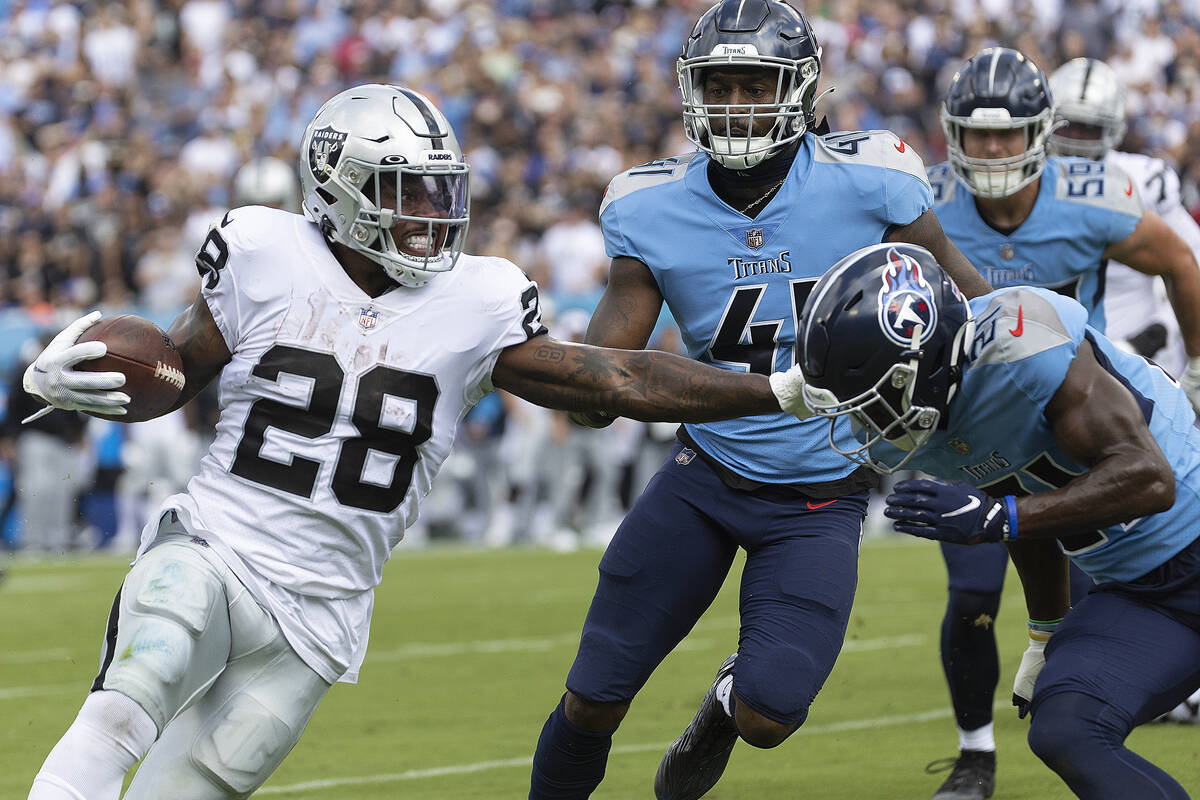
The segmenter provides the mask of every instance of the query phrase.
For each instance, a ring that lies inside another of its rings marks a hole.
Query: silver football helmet
[[[469,220],[469,168],[447,119],[427,98],[412,90],[398,86],[371,84],[351,88],[331,98],[319,109],[305,131],[300,154],[300,169],[304,214],[320,225],[326,236],[380,264],[392,279],[405,287],[421,287],[436,274],[451,270],[462,252]]]
[[[1048,146],[1053,155],[1078,156],[1099,160],[1120,143],[1126,131],[1126,104],[1125,91],[1114,69],[1102,61],[1082,57],[1071,60],[1057,69],[1049,78],[1052,95],[1055,99],[1054,117],[1062,126],[1050,134]]]
[[[261,205],[294,212],[299,210],[299,194],[296,176],[292,168],[285,162],[270,155],[252,160],[239,169],[234,178],[234,205]]]

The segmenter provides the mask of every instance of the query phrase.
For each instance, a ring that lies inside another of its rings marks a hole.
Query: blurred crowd
[[[673,61],[706,0],[362,0],[129,0],[123,3],[53,0],[0,0],[0,338],[10,317],[47,329],[61,324],[73,308],[130,309],[166,321],[194,296],[198,282],[192,258],[211,221],[232,205],[266,201],[264,182],[237,178],[245,164],[295,163],[302,130],[321,102],[347,86],[368,81],[402,83],[428,94],[449,116],[472,166],[472,219],[467,250],[512,258],[539,281],[552,313],[551,330],[560,336],[579,335],[602,288],[608,264],[595,215],[607,180],[629,166],[685,150]],[[802,4],[825,51],[821,89],[833,90],[817,105],[835,130],[886,128],[896,131],[932,165],[945,157],[937,104],[957,65],[983,47],[998,44],[1018,48],[1047,71],[1081,54],[1108,60],[1127,84],[1131,124],[1123,148],[1164,157],[1180,171],[1187,207],[1200,214],[1200,0],[812,0]],[[539,542],[602,539],[672,432],[628,422],[602,436],[570,427],[560,416],[497,395],[465,419],[458,453],[443,477],[445,502],[431,497],[426,527],[493,543],[529,536]],[[94,467],[108,445],[116,475],[136,472],[138,431],[88,426],[71,442]],[[187,431],[201,448],[210,416],[200,412],[163,430]],[[9,421],[0,453],[13,463],[20,429]],[[118,525],[69,539],[74,547],[110,538]],[[659,347],[675,347],[667,325]],[[544,458],[546,441],[563,463]]]

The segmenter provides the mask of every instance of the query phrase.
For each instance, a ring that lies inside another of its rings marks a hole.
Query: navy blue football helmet
[[[688,140],[730,169],[748,169],[779,151],[815,125],[816,90],[821,68],[821,49],[805,16],[783,0],[724,0],[703,13],[685,44],[676,65],[682,97],[684,129]],[[734,106],[704,103],[705,70],[715,67],[750,67],[771,71],[776,86],[770,103]],[[755,136],[754,122],[765,118],[774,121],[767,134]],[[744,127],[744,134],[733,131]]]
[[[834,450],[856,462],[885,473],[897,471],[947,418],[947,411],[961,381],[964,358],[974,336],[974,323],[967,301],[930,252],[913,244],[887,242],[865,247],[843,258],[822,277],[810,294],[801,313],[798,345],[805,382],[805,400],[814,414],[831,419],[830,443]],[[833,420],[848,415],[862,445],[849,451],[838,448],[833,433]],[[893,464],[871,449],[886,441],[901,455]]]
[[[1009,196],[1038,178],[1044,168],[1046,157],[1046,141],[1052,129],[1053,105],[1047,78],[1040,68],[1018,51],[1006,48],[988,48],[975,55],[954,75],[940,112],[941,123],[946,136],[949,159],[959,180],[976,196],[994,198]],[[1025,134],[1024,152],[1011,157],[997,158],[968,157],[962,150],[964,129],[1008,130],[1023,129]]]

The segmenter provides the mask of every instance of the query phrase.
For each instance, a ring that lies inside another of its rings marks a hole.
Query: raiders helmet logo
[[[308,156],[310,170],[319,183],[324,183],[339,161],[347,134],[328,126],[321,129],[314,131],[310,140]]]
[[[745,237],[747,246],[754,250],[760,249],[765,245],[764,229],[761,227],[753,227],[745,230]]]
[[[913,345],[912,338],[917,325],[922,327],[916,346],[924,344],[932,335],[937,322],[937,310],[933,301],[933,290],[922,274],[920,265],[915,259],[892,248],[888,253],[889,267],[883,273],[878,298],[879,317],[878,322],[882,330],[888,338],[899,345],[907,347]]]

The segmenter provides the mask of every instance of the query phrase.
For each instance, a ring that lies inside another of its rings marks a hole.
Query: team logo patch
[[[920,264],[913,258],[894,249],[888,251],[889,267],[884,272],[878,299],[879,315],[878,322],[882,330],[889,339],[902,346],[910,346],[916,326],[921,325],[921,333],[916,345],[920,346],[930,339],[937,322],[937,311],[933,301],[933,290],[922,274]]]
[[[745,230],[745,238],[747,246],[754,250],[761,249],[765,243],[764,231],[762,227],[753,227]]]
[[[971,447],[969,443],[960,437],[952,437],[947,440],[946,444],[957,453],[961,455],[969,455],[971,452]]]
[[[313,174],[320,183],[324,183],[339,161],[347,134],[327,126],[314,132],[310,142],[308,156],[309,165]]]
[[[1012,260],[1015,255],[1015,250],[1013,244],[1006,242],[1001,244],[999,250],[1000,255],[1003,260]]]
[[[695,451],[685,447],[675,456],[675,463],[686,466],[693,460],[696,454]]]
[[[358,325],[364,330],[369,330],[375,328],[378,320],[379,312],[372,308],[360,307],[360,314],[358,320]]]

